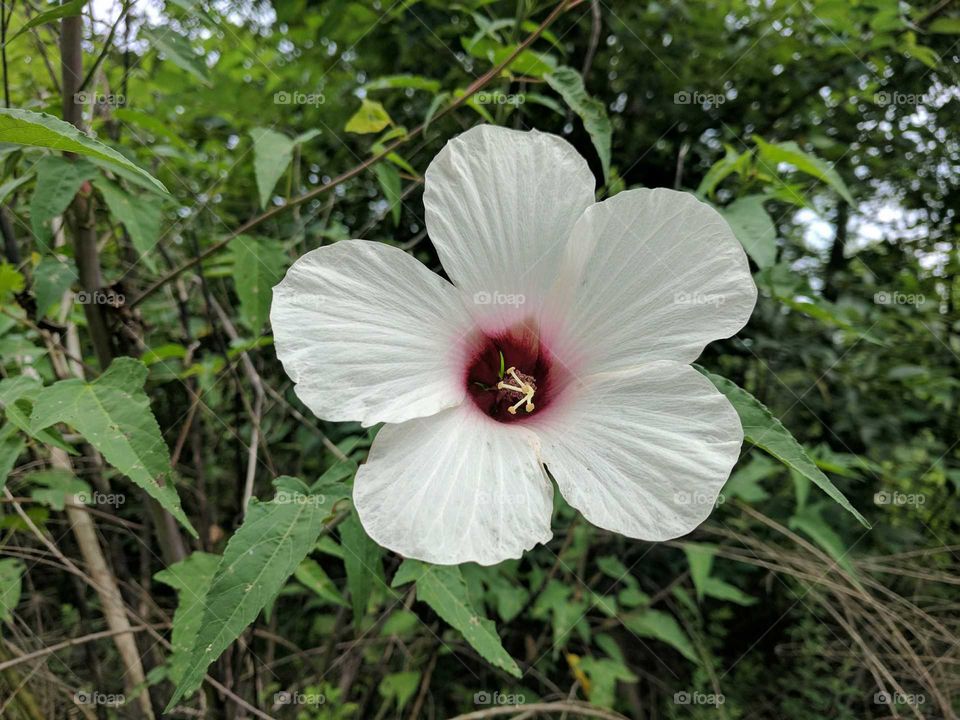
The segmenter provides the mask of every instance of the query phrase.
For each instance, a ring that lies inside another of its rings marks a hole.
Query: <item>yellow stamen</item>
[[[535,393],[535,388],[531,385],[520,378],[516,373],[515,367],[510,367],[507,372],[517,384],[516,386],[510,384],[502,381],[498,383],[497,388],[503,390],[507,390],[523,394],[523,397],[515,404],[506,410],[511,414],[516,414],[517,410],[520,406],[525,404],[525,411],[528,413],[533,411],[535,406],[532,401]]]

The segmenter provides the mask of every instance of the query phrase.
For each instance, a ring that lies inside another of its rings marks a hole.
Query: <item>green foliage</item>
[[[404,561],[393,578],[392,586],[396,587],[412,582],[416,585],[417,599],[427,604],[446,622],[459,631],[475,650],[489,662],[516,677],[521,677],[522,673],[514,660],[503,647],[493,622],[481,616],[472,605],[468,596],[467,586],[459,569],[455,566],[432,566],[410,559]]]
[[[356,514],[352,512],[340,526],[340,537],[344,552],[343,557],[346,574],[346,584],[349,591],[354,621],[358,626],[362,624],[374,589],[384,584],[381,548],[367,536]]]
[[[231,538],[219,562],[203,600],[202,618],[176,689],[167,706],[169,712],[180,699],[193,693],[200,685],[207,667],[229,646],[269,603],[273,602],[285,582],[296,570],[314,544],[330,511],[329,499],[321,495],[310,494],[306,486],[292,478],[281,478],[277,480],[278,492],[271,502],[250,501],[243,524]]]
[[[768,143],[758,136],[754,136],[753,140],[758,146],[760,161],[773,168],[782,163],[793,166],[798,170],[824,182],[836,190],[847,203],[854,205],[854,200],[842,178],[832,165],[813,155],[805,152],[793,141],[777,143]]]
[[[11,558],[0,559],[0,621],[7,622],[11,621],[14,613],[19,603],[22,591],[22,579],[24,568],[22,561]]]
[[[383,698],[394,703],[398,711],[402,711],[417,690],[421,676],[420,671],[408,671],[389,674],[385,676],[378,686],[378,691]]]
[[[142,261],[148,269],[155,271],[156,267],[152,252],[159,239],[163,212],[161,202],[155,197],[147,195],[132,196],[109,181],[98,179],[95,183],[115,219],[124,225]]]
[[[8,476],[25,445],[23,438],[11,435],[11,425],[5,425],[0,431],[0,489],[4,488]]]
[[[361,102],[361,106],[345,125],[345,131],[358,134],[367,134],[380,132],[392,124],[392,120],[380,102],[375,101],[364,98]]]
[[[232,246],[235,286],[240,302],[240,316],[247,328],[255,333],[259,332],[268,319],[272,295],[271,290],[282,278],[287,262],[286,255],[277,243],[266,239],[242,236],[233,241]]]
[[[274,188],[292,160],[294,144],[286,135],[268,128],[261,128],[257,127],[250,131],[253,142],[255,172],[261,207],[266,207],[269,201]]]
[[[557,3],[473,0],[457,3],[308,2],[131,4],[123,18],[92,3],[6,3],[5,109],[0,109],[0,201],[4,224],[0,265],[0,488],[0,612],[10,658],[81,637],[43,659],[17,663],[0,674],[4,717],[43,718],[62,705],[64,686],[127,693],[127,708],[79,707],[79,712],[140,715],[139,698],[176,699],[179,713],[219,718],[250,714],[233,696],[280,720],[461,716],[519,702],[582,702],[626,717],[679,719],[949,717],[957,714],[956,519],[960,510],[960,353],[958,225],[957,7],[937,0],[773,2],[570,2],[542,34],[527,42]],[[353,236],[392,244],[442,273],[423,213],[423,171],[448,140],[480,122],[560,134],[591,162],[604,197],[638,186],[691,191],[720,211],[747,252],[760,295],[750,324],[736,336],[710,344],[699,360],[740,414],[748,440],[716,507],[690,536],[654,544],[595,529],[556,492],[552,540],[498,566],[430,567],[377,547],[349,503],[352,478],[377,431],[318,419],[300,401],[276,359],[268,326],[271,290],[295,257]],[[134,690],[114,636],[88,636],[108,629],[99,589],[66,571],[47,543],[88,573],[71,519],[88,516],[133,625],[149,625],[132,636],[153,672]],[[82,131],[55,118],[64,106],[60,21],[82,10]],[[77,227],[92,231],[101,290],[126,300],[90,305]],[[876,702],[891,678],[926,701],[917,706]],[[96,356],[98,321],[106,328],[114,363],[103,373]],[[122,474],[148,490],[113,506],[103,500],[131,488]],[[723,695],[722,705],[677,701],[677,694]],[[171,522],[163,507],[198,531],[195,538]],[[324,699],[313,703],[277,700],[282,692]]]
[[[761,270],[775,264],[777,254],[776,229],[764,207],[764,196],[752,195],[735,200],[728,206],[721,209],[721,213],[750,257]]]
[[[172,653],[167,661],[170,681],[176,685],[180,685],[191,659],[191,653],[203,619],[206,597],[220,560],[217,556],[199,551],[193,553],[183,560],[164,569],[155,574],[155,579],[177,590],[178,603],[173,619],[173,627],[171,639]]]
[[[75,477],[72,472],[62,469],[51,469],[32,473],[25,479],[29,484],[38,486],[31,490],[30,496],[36,502],[47,505],[55,510],[61,511],[65,509],[65,504],[76,496],[81,501],[90,494],[90,488],[87,483]]]
[[[79,131],[73,126],[49,115],[16,108],[0,108],[0,141],[76,153],[103,161],[119,170],[124,169],[140,176],[161,191],[166,192],[165,187],[157,180],[118,152]]]
[[[152,47],[179,68],[187,72],[202,85],[209,87],[211,83],[207,76],[206,69],[201,59],[194,52],[188,39],[169,29],[158,31],[152,28],[144,28],[143,32]]]
[[[336,586],[323,569],[321,565],[310,558],[305,558],[297,567],[293,576],[303,585],[314,593],[324,602],[344,607],[349,607],[340,594]]]
[[[850,503],[825,474],[818,468],[805,451],[778,419],[773,416],[767,408],[748,393],[730,381],[709,372],[704,372],[707,376],[727,398],[738,412],[743,426],[746,441],[761,448],[786,465],[810,480],[836,502],[860,521],[868,529],[871,525]]]
[[[51,9],[41,12],[34,16],[20,27],[6,39],[5,44],[8,44],[24,33],[33,28],[67,17],[74,17],[81,14],[87,0],[70,0]]]
[[[590,136],[601,162],[605,182],[610,180],[611,144],[612,128],[603,103],[589,96],[585,89],[583,79],[574,69],[567,67],[561,67],[545,74],[544,78],[551,87],[558,92],[567,104],[581,119]]]
[[[700,660],[689,639],[675,618],[671,615],[662,611],[649,609],[635,615],[627,616],[624,620],[625,626],[639,637],[656,639],[671,646],[692,663],[699,663]]]
[[[34,399],[30,427],[36,432],[59,422],[67,423],[78,430],[109,462],[143,489],[167,510],[192,534],[196,532],[182,509],[176,489],[168,451],[161,434],[160,428],[149,407],[149,400],[143,390],[148,371],[141,362],[130,358],[119,358],[98,378],[90,384],[78,379],[63,380],[41,390]]]
[[[52,231],[49,225],[50,221],[64,212],[85,181],[89,180],[96,175],[96,169],[91,163],[84,161],[72,162],[64,158],[55,156],[47,156],[38,161],[36,167],[37,179],[30,205],[31,222],[33,231],[42,247],[48,244],[52,235]]]

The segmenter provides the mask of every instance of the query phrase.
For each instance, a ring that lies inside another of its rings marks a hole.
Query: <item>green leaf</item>
[[[295,143],[285,135],[268,128],[257,127],[250,131],[254,147],[254,163],[256,180],[260,199],[261,208],[265,208],[277,183],[284,173],[292,160]]]
[[[168,660],[169,678],[174,685],[178,685],[182,679],[190,658],[190,653],[203,618],[204,601],[220,559],[217,555],[196,551],[181,561],[155,574],[155,579],[175,589],[178,597],[178,605],[173,617],[173,624],[171,641],[172,653]]]
[[[380,132],[393,122],[381,103],[364,98],[360,108],[348,121],[345,126],[345,131],[360,134],[364,134]]]
[[[84,155],[104,161],[110,165],[130,171],[139,175],[163,193],[167,192],[164,185],[118,152],[81,132],[72,125],[50,115],[14,108],[0,108],[0,141],[30,146],[41,147]]]
[[[30,497],[37,502],[45,505],[57,511],[63,511],[67,500],[79,495],[85,502],[90,496],[90,486],[85,482],[77,478],[71,471],[57,468],[30,473],[25,479],[29,484],[38,486],[31,490]]]
[[[579,594],[574,598],[570,585],[552,579],[540,594],[531,610],[531,615],[537,619],[550,619],[552,627],[552,641],[555,657],[572,639],[572,633],[576,631],[585,644],[589,642],[589,627],[586,621],[586,614],[590,608],[587,597]],[[608,605],[596,596],[591,596],[595,604],[601,604],[601,610]]]
[[[590,681],[589,699],[591,704],[603,707],[613,708],[616,697],[616,685],[619,680],[628,683],[637,683],[638,679],[623,662],[610,658],[583,657],[579,662],[579,668],[586,674]]]
[[[20,292],[24,289],[25,281],[24,276],[11,263],[0,263],[0,302],[7,302],[9,296]]]
[[[767,499],[770,495],[759,482],[782,472],[783,467],[766,455],[756,453],[751,455],[747,463],[737,468],[733,473],[724,486],[721,494],[726,502],[738,498],[747,503],[758,503]]]
[[[5,45],[11,42],[29,29],[64,18],[80,15],[87,1],[88,0],[70,0],[70,1],[54,7],[36,15],[23,25],[15,32],[7,38]]]
[[[435,96],[431,101],[424,118],[424,134],[428,130],[434,116],[440,108],[443,103],[449,98],[450,93],[445,91]]]
[[[743,592],[738,588],[718,578],[710,577],[705,580],[702,587],[704,595],[717,599],[735,603],[744,606],[749,606],[755,604],[757,600]]]
[[[839,314],[840,310],[837,306],[822,298],[813,296],[800,296],[782,295],[774,292],[774,297],[781,303],[794,310],[826,324],[834,326],[855,334],[861,339],[878,346],[884,346],[887,344],[881,339],[876,337],[868,330],[864,330],[856,326]]]
[[[763,204],[765,197],[760,195],[751,195],[739,199],[719,210],[748,254],[761,270],[776,263],[777,248],[775,227]]]
[[[858,519],[865,527],[870,528],[870,524],[850,503],[831,481],[816,465],[804,449],[783,425],[766,407],[750,394],[729,380],[698,367],[729,400],[740,416],[746,441],[764,450],[789,468],[808,478],[836,502]]]
[[[278,242],[246,236],[239,236],[231,244],[234,261],[234,285],[240,301],[240,317],[244,324],[254,333],[259,333],[269,316],[272,294],[272,287],[278,283],[282,277],[287,264],[287,257]]]
[[[36,303],[38,317],[45,317],[61,302],[64,293],[78,277],[72,265],[66,261],[55,257],[45,256],[33,271],[33,292]]]
[[[35,430],[31,425],[30,416],[33,401],[41,391],[43,386],[39,380],[23,375],[0,380],[0,400],[7,418],[12,424],[38,441],[57,447],[73,455],[78,454],[75,450],[63,441],[59,434],[52,429]]]
[[[95,182],[114,218],[124,225],[136,250],[145,264],[152,272],[156,272],[156,265],[153,259],[153,251],[159,239],[162,217],[162,207],[158,199],[152,196],[133,197],[114,184],[102,178],[98,178]]]
[[[940,56],[932,48],[917,44],[916,35],[913,31],[904,34],[904,41],[899,48],[901,52],[919,61],[935,71],[940,63]]]
[[[110,463],[143,489],[166,509],[196,538],[196,533],[183,511],[174,485],[168,450],[143,388],[148,372],[142,362],[128,357],[115,359],[105,373],[89,384],[79,379],[63,380],[43,389],[35,399],[30,425],[36,431],[58,422],[68,423],[82,434]]]
[[[516,51],[518,46],[514,44],[502,45],[491,37],[479,36],[471,39],[467,38],[461,38],[461,44],[470,55],[479,59],[485,60],[494,66],[501,64]],[[514,73],[531,77],[540,78],[558,69],[556,59],[551,55],[526,49],[518,54],[510,63],[509,70]]]
[[[725,156],[712,165],[705,175],[696,191],[697,196],[710,197],[719,183],[732,173],[742,170],[751,157],[752,153],[748,152],[742,155],[731,146],[725,145]]]
[[[268,503],[251,500],[243,523],[231,537],[221,558],[205,598],[202,620],[191,650],[189,660],[165,712],[169,712],[181,698],[192,693],[200,686],[207,667],[230,645],[257,616],[264,607],[275,599],[283,586],[313,547],[329,513],[328,503],[321,497],[307,495],[288,489],[278,489],[276,498]],[[293,478],[278,478],[280,482],[297,480]]]
[[[4,202],[9,194],[34,177],[34,173],[32,169],[19,177],[13,178],[0,185],[0,203]]]
[[[684,549],[690,568],[691,578],[694,584],[698,599],[702,600],[704,593],[704,587],[710,575],[716,550],[711,546],[702,544],[686,543]]]
[[[520,669],[503,647],[493,622],[479,614],[469,601],[466,583],[459,568],[455,566],[428,565],[415,560],[406,559],[398,569],[392,583],[393,588],[414,581],[418,600],[427,604],[446,622],[461,633],[474,649],[489,662],[516,677],[522,677]]]
[[[127,124],[136,126],[159,138],[163,138],[179,149],[189,151],[192,147],[182,139],[179,134],[160,119],[149,113],[133,110],[128,107],[118,107],[113,112],[113,116]],[[148,139],[137,132],[133,132],[138,141],[147,141]]]
[[[6,481],[25,445],[24,441],[19,435],[7,433],[0,433],[0,491],[5,485]],[[10,430],[10,425],[4,427],[5,432]]]
[[[402,210],[401,204],[402,198],[401,178],[396,167],[380,162],[373,168],[385,197],[389,205],[392,221],[395,227],[399,224]]]
[[[302,584],[323,600],[331,604],[344,607],[348,606],[336,586],[318,562],[306,557],[297,567],[293,576]]]
[[[671,646],[692,662],[699,665],[700,660],[686,634],[672,615],[661,611],[649,609],[638,615],[629,616],[624,619],[624,624],[635,634],[641,637],[647,637],[659,640]]]
[[[388,674],[383,678],[378,687],[378,692],[385,700],[394,702],[398,711],[402,711],[406,704],[413,696],[419,686],[421,675],[420,671],[407,671]]]
[[[138,32],[149,42],[150,47],[163,54],[165,58],[181,69],[198,79],[205,87],[212,87],[207,75],[206,67],[202,59],[194,52],[190,40],[174,32],[169,27],[157,28],[141,26]]]
[[[5,622],[11,621],[14,612],[19,603],[22,589],[22,576],[24,572],[24,566],[20,560],[12,558],[0,559],[0,621]]]
[[[612,128],[603,103],[592,97],[586,92],[583,81],[579,73],[570,67],[563,66],[544,76],[547,83],[563,98],[566,103],[581,119],[598,153],[602,166],[605,182],[609,181],[610,173]]]
[[[96,176],[97,170],[91,163],[81,160],[73,161],[57,156],[47,156],[36,162],[37,179],[30,205],[31,227],[38,241],[44,245],[48,245],[53,232],[48,223],[66,210],[84,182]]]
[[[399,74],[377,78],[367,83],[363,86],[367,91],[376,90],[400,88],[409,88],[426,91],[430,93],[437,93],[440,89],[440,83],[436,80],[419,75],[407,74]]]
[[[960,17],[940,17],[933,20],[926,28],[927,32],[941,34],[960,34]]]
[[[857,573],[848,555],[848,550],[841,538],[822,516],[822,506],[807,506],[789,520],[788,525],[791,529],[800,531],[809,536],[818,545],[841,567],[853,578],[857,580]]]
[[[823,181],[837,191],[846,202],[852,206],[856,204],[845,183],[831,164],[802,150],[796,142],[768,143],[758,136],[754,135],[753,140],[758,145],[760,159],[771,165],[773,170],[782,162],[796,167],[799,171]]]
[[[359,626],[365,615],[374,587],[384,583],[382,564],[382,551],[379,545],[368,537],[355,512],[352,512],[339,527],[348,588],[352,605],[355,625]]]

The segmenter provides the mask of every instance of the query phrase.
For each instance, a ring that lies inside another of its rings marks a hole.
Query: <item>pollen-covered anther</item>
[[[521,405],[525,405],[524,410],[529,413],[536,409],[532,400],[536,391],[536,387],[531,376],[522,374],[518,375],[515,367],[511,367],[506,371],[513,379],[516,383],[516,386],[500,380],[497,386],[497,390],[504,390],[521,395],[520,399],[512,406],[506,410],[514,416]]]

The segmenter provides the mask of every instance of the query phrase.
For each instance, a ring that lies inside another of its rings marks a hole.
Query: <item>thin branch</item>
[[[17,665],[50,655],[67,648],[110,637],[124,633],[133,633],[145,630],[148,626],[140,625],[127,628],[106,630],[67,640],[5,661],[0,663],[0,672],[4,671]],[[163,628],[170,627],[166,623],[154,627]]]
[[[82,92],[89,85],[100,65],[108,53],[112,45],[118,26],[125,18],[132,5],[132,1],[123,4],[122,10],[114,24],[112,26],[104,42],[103,48],[88,71],[78,87],[77,92]]]

